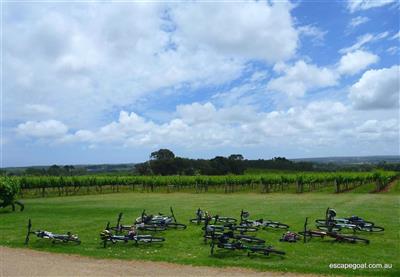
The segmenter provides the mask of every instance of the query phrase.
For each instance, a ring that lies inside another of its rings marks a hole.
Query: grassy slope
[[[216,194],[187,194],[181,193],[167,194],[126,193],[122,194],[97,195],[25,200],[26,209],[23,213],[0,212],[0,245],[22,248],[28,217],[33,219],[33,229],[41,228],[55,232],[64,232],[69,230],[79,235],[83,242],[80,246],[52,244],[32,237],[29,248],[54,252],[71,253],[104,258],[141,259],[198,265],[217,266],[238,266],[264,270],[302,272],[331,274],[388,275],[399,276],[399,195],[395,193],[376,194],[344,193],[339,195],[316,193],[298,195],[294,194],[234,194],[230,195]],[[335,207],[340,217],[356,214],[386,228],[385,234],[361,234],[372,241],[370,245],[339,244],[315,239],[308,244],[298,243],[292,244],[278,242],[283,231],[259,231],[259,236],[264,238],[278,249],[286,251],[286,257],[247,257],[242,252],[226,253],[220,252],[214,257],[209,257],[209,247],[202,243],[200,227],[190,225],[186,231],[168,231],[163,234],[167,240],[161,248],[153,245],[136,247],[131,245],[117,244],[103,250],[99,243],[99,233],[108,220],[115,222],[118,213],[123,210],[125,223],[129,223],[145,208],[149,213],[168,212],[168,207],[173,205],[177,219],[185,223],[194,216],[194,211],[199,207],[205,208],[215,214],[237,216],[242,208],[249,210],[252,218],[268,218],[290,224],[293,231],[301,231],[306,215],[313,219],[322,217],[327,206]],[[330,263],[393,263],[393,270],[332,270],[328,267]]]

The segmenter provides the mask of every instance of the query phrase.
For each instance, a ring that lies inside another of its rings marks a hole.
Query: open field
[[[236,266],[265,271],[284,271],[306,273],[360,275],[376,276],[380,275],[395,276],[399,274],[399,246],[398,241],[399,219],[399,197],[398,182],[389,192],[378,194],[348,192],[343,194],[321,193],[293,194],[282,193],[266,194],[231,194],[147,193],[121,193],[97,195],[30,199],[25,200],[26,211],[12,213],[5,209],[0,211],[1,222],[0,229],[0,245],[12,247],[22,247],[26,231],[27,219],[31,218],[33,222],[33,229],[44,229],[55,232],[69,232],[78,233],[82,241],[81,246],[53,244],[32,237],[29,248],[45,251],[76,254],[100,258],[139,259],[195,265],[226,267]],[[282,231],[259,231],[258,236],[266,239],[268,243],[287,253],[286,257],[282,258],[274,256],[268,257],[251,256],[247,257],[244,253],[219,251],[213,258],[209,254],[209,247],[202,242],[200,227],[194,225],[183,231],[167,231],[161,234],[167,239],[163,246],[152,245],[135,247],[131,244],[117,244],[104,249],[100,246],[99,234],[108,221],[115,222],[119,212],[124,212],[124,223],[129,223],[145,209],[150,213],[164,212],[168,214],[169,206],[173,206],[178,220],[186,224],[194,215],[194,211],[199,207],[206,209],[215,214],[238,217],[242,208],[251,212],[251,218],[268,218],[289,224],[294,231],[301,231],[306,216],[314,219],[323,217],[326,206],[334,207],[338,212],[338,217],[358,215],[386,228],[384,233],[367,234],[359,233],[359,235],[372,240],[370,245],[339,244],[315,239],[305,245],[301,242],[292,244],[279,242]],[[350,263],[393,264],[393,269],[343,270],[333,270],[329,268],[329,263]]]

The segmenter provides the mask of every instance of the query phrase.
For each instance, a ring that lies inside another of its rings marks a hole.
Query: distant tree
[[[171,150],[167,149],[161,149],[157,151],[151,153],[150,158],[150,159],[155,160],[171,160],[175,158],[175,155]]]
[[[239,154],[232,154],[227,158],[230,160],[244,160],[244,159],[243,155]]]
[[[53,165],[49,167],[47,171],[48,175],[57,176],[61,175],[62,170],[59,166],[55,165]]]

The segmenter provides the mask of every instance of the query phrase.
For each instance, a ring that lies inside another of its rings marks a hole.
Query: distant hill
[[[302,161],[306,162],[319,163],[327,163],[342,164],[340,165],[347,164],[377,164],[382,162],[393,163],[400,163],[400,155],[392,155],[388,156],[365,156],[343,157],[324,157],[308,158],[290,159],[293,161],[298,162]]]

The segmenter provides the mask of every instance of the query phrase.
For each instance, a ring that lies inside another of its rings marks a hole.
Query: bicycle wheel
[[[330,229],[331,228],[325,225],[319,225],[315,226],[318,227],[316,228],[322,231],[328,231],[337,232],[341,231],[341,227],[335,226]]]
[[[225,228],[224,226],[216,225],[209,225],[206,227],[204,226],[203,225],[202,230],[205,230],[207,228],[207,230],[214,231],[222,232],[226,229]]]
[[[279,222],[272,222],[270,223],[266,223],[264,227],[267,228],[267,227],[281,229],[288,229],[289,227],[290,226]]]
[[[194,219],[196,218],[192,219],[189,220],[191,224],[192,223],[197,224],[204,223],[205,219],[201,218],[203,219]]]
[[[140,230],[154,232],[165,231],[166,229],[166,227],[165,226],[155,225],[147,225],[137,228]]]
[[[258,231],[258,228],[254,227],[244,226],[232,226],[231,229],[239,232],[254,232]]]
[[[357,226],[356,229],[357,230],[369,232],[380,232],[384,231],[384,228],[379,226]]]
[[[367,239],[366,239],[354,236],[344,236],[336,238],[336,240],[341,241],[353,243],[363,243],[368,244],[371,242]]]
[[[300,235],[308,237],[321,237],[321,238],[325,236],[325,234],[323,233],[311,231],[305,231],[307,232],[302,231],[298,233],[300,234]]]
[[[241,235],[236,235],[235,238],[241,240],[242,242],[251,243],[261,244],[265,243],[265,240],[255,237],[251,236]]]
[[[165,238],[161,237],[154,237],[150,235],[140,235],[136,236],[137,243],[138,242],[150,243],[153,242],[161,242],[165,241]]]
[[[237,219],[229,217],[218,217],[217,222],[226,223],[236,223],[237,221]]]
[[[176,223],[167,223],[166,226],[167,228],[176,229],[183,230],[187,228],[188,227],[184,224]]]

